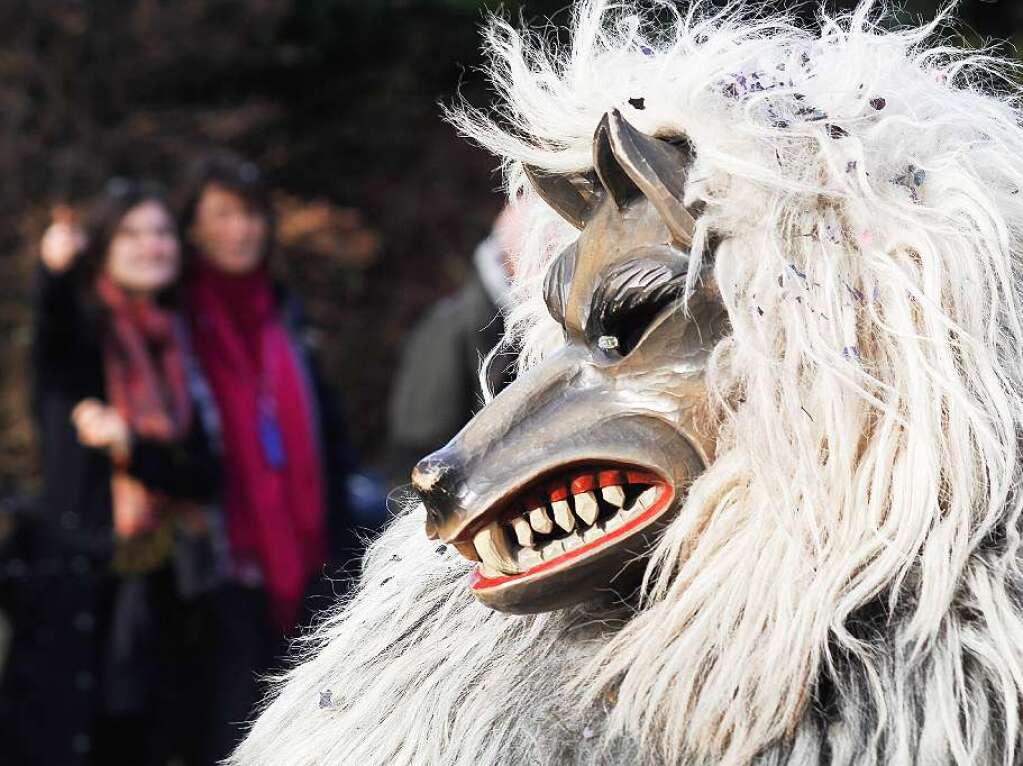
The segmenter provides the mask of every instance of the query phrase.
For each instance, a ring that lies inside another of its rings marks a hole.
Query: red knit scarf
[[[181,342],[175,331],[173,314],[148,299],[129,296],[108,278],[100,277],[96,284],[97,293],[109,312],[109,323],[103,338],[103,359],[108,401],[127,422],[133,433],[145,438],[172,443],[184,437],[190,425],[192,413]],[[126,472],[125,467],[114,465],[112,477],[112,499],[115,534],[122,539],[130,539],[153,531],[168,503],[167,498],[153,493]]]
[[[323,567],[326,546],[322,473],[309,394],[294,350],[283,325],[268,276],[262,271],[238,276],[221,273],[201,264],[188,285],[195,349],[218,406],[224,446],[225,498],[228,533],[235,562],[255,561],[260,566],[269,595],[271,609],[280,626],[286,630],[295,627],[302,596],[310,578]],[[276,436],[268,447],[267,425]]]

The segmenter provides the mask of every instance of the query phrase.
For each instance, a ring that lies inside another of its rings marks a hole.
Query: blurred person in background
[[[507,310],[517,242],[520,235],[518,218],[513,205],[507,205],[496,219],[490,233],[475,249],[471,277],[456,293],[441,300],[423,317],[410,333],[403,350],[389,404],[389,435],[385,469],[394,483],[407,483],[412,467],[419,459],[442,446],[466,424],[483,403],[480,365],[501,340],[504,332],[503,312]],[[515,354],[502,350],[491,359],[482,375],[490,391],[496,395],[514,379]]]
[[[336,397],[320,376],[297,299],[270,276],[275,240],[275,218],[268,187],[257,166],[230,153],[215,153],[198,161],[185,192],[180,224],[189,244],[186,291],[193,346],[212,395],[223,445],[224,503],[232,580],[221,592],[211,620],[216,624],[212,672],[218,677],[215,707],[224,720],[238,725],[217,749],[220,756],[228,755],[262,693],[258,677],[271,669],[285,649],[283,639],[308,620],[310,608],[327,606],[327,600],[312,601],[310,594],[329,595],[330,583],[323,578],[361,551],[349,510],[347,481],[354,463]]]
[[[67,209],[59,211],[42,239],[35,308],[33,410],[40,436],[43,479],[39,520],[32,551],[33,576],[25,578],[16,596],[14,639],[0,697],[1,760],[21,766],[32,764],[164,764],[174,755],[195,760],[180,749],[192,743],[198,662],[198,599],[210,562],[188,553],[202,548],[210,532],[202,503],[214,496],[218,485],[217,465],[192,399],[186,359],[186,329],[174,308],[172,291],[182,264],[175,220],[159,188],[144,183],[112,182],[83,232]]]

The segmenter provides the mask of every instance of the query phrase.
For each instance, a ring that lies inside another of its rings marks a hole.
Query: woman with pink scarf
[[[247,721],[261,692],[253,677],[270,669],[283,648],[281,640],[307,619],[309,606],[326,606],[326,600],[309,604],[310,592],[331,593],[324,573],[337,577],[337,566],[356,556],[361,548],[350,523],[346,485],[352,462],[334,396],[321,382],[296,301],[271,278],[268,268],[274,242],[274,215],[267,187],[255,166],[227,153],[204,158],[195,168],[180,222],[191,249],[186,291],[192,341],[219,423],[224,473],[223,499],[228,537],[231,581],[221,592],[214,620],[218,623],[220,650],[214,652],[225,721]],[[224,742],[224,756],[232,743]]]

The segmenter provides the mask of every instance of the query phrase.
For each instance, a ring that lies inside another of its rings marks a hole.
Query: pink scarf
[[[218,406],[224,447],[225,499],[228,533],[235,562],[256,561],[262,571],[274,617],[285,631],[295,628],[302,597],[309,580],[323,567],[326,546],[323,482],[309,395],[294,350],[283,325],[268,276],[262,271],[239,276],[226,275],[201,263],[188,287],[195,349]]]

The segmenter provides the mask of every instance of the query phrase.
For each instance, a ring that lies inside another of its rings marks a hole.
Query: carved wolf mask
[[[642,135],[614,109],[603,118],[593,140],[594,171],[572,177],[530,173],[538,193],[569,222],[582,229],[579,239],[563,251],[548,271],[544,286],[545,305],[564,333],[565,345],[490,402],[448,446],[419,462],[412,479],[427,508],[427,535],[443,539],[481,564],[470,586],[482,603],[511,612],[538,612],[622,589],[628,574],[679,505],[688,485],[713,458],[716,429],[709,416],[703,374],[709,352],[725,333],[727,319],[709,272],[699,280],[700,288],[683,307],[694,221],[683,202],[685,174],[692,163],[692,149],[683,136],[656,138]]]
[[[489,402],[450,444],[418,465],[413,482],[426,503],[402,511],[369,551],[358,587],[305,643],[303,658],[285,677],[233,762],[245,766],[331,764],[765,766],[1013,765],[1023,760],[1023,578],[1020,562],[1023,467],[1023,114],[1004,62],[936,40],[944,21],[903,29],[871,2],[809,30],[750,4],[584,1],[575,7],[569,37],[521,31],[496,20],[488,28],[489,71],[499,95],[496,115],[461,106],[449,114],[458,129],[499,156],[525,220],[507,336],[520,354],[518,381]]]

